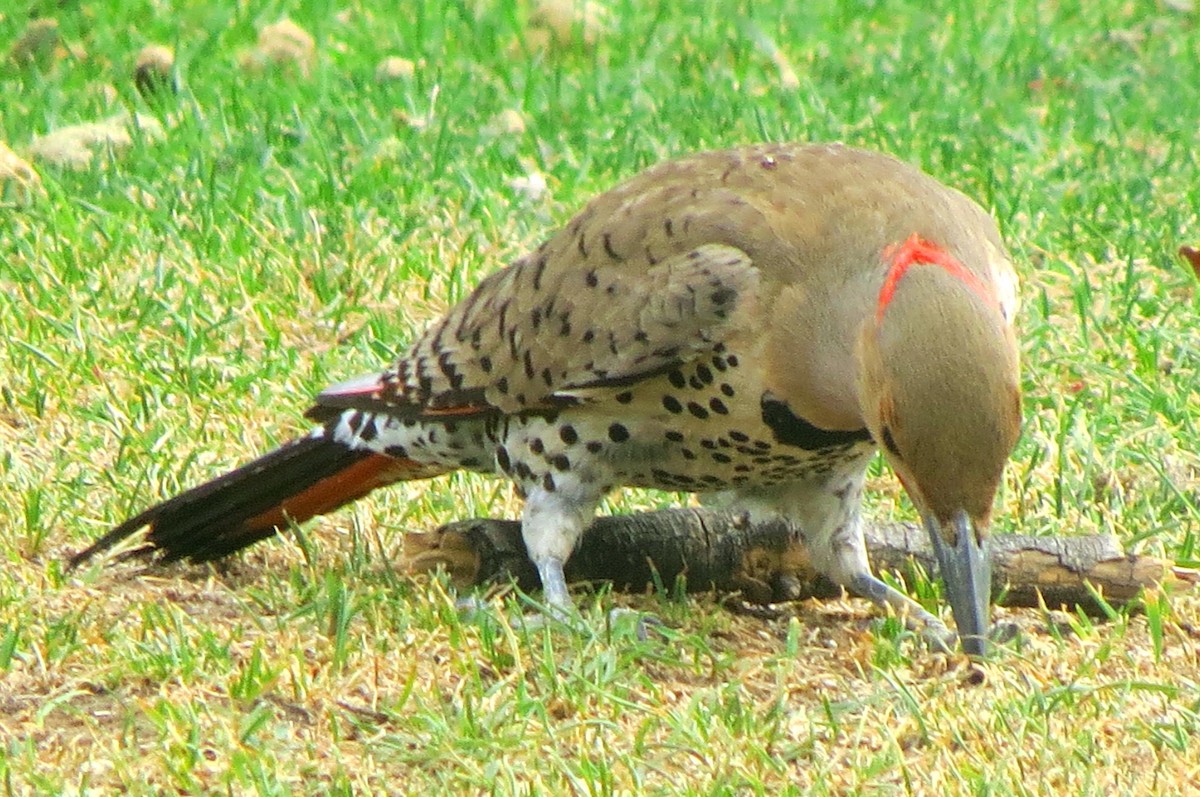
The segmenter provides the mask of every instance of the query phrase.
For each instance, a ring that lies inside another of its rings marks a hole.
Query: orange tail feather
[[[443,470],[365,450],[352,449],[322,435],[295,440],[219,478],[186,491],[123,522],[68,561],[71,569],[147,527],[145,544],[126,555],[133,557],[154,557],[162,561],[184,559],[207,561],[223,557],[272,535],[292,522],[300,522],[333,510],[389,483],[438,476]]]

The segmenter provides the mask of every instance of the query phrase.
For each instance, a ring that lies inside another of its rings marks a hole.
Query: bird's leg
[[[570,492],[561,488],[552,492],[536,487],[527,492],[522,520],[522,533],[529,556],[537,568],[542,584],[546,616],[568,624],[578,617],[578,610],[569,593],[564,572],[565,563],[581,535],[591,523],[599,497]],[[636,615],[634,629],[638,638],[645,640],[648,635],[648,626],[661,625],[659,621],[640,612],[615,607],[609,614],[609,622],[614,623],[629,615]]]
[[[579,616],[568,589],[563,567],[582,532],[590,522],[597,500],[590,503],[548,491],[539,486],[527,488],[521,523],[522,534],[528,556],[535,566],[542,584],[544,613],[525,617],[524,624],[527,628],[540,627],[547,619],[569,624]],[[480,603],[475,599],[459,600],[459,608],[465,612],[473,613],[480,610]]]
[[[769,504],[796,523],[815,569],[834,582],[867,599],[886,611],[894,612],[904,620],[906,627],[922,636],[931,647],[937,650],[947,650],[953,647],[956,637],[941,620],[908,596],[883,582],[871,570],[862,531],[860,510],[864,473],[860,464],[849,462],[844,470],[834,472],[827,480],[797,483],[743,494],[743,500],[751,506]]]
[[[868,570],[851,577],[845,586],[857,595],[866,598],[885,610],[893,611],[904,620],[906,628],[921,635],[930,647],[940,652],[952,652],[957,636],[937,617],[929,612],[912,598],[887,584]]]
[[[548,608],[564,613],[568,613],[575,608],[567,587],[564,571],[564,562],[554,557],[549,556],[538,560],[534,560],[542,584],[544,600]]]
[[[573,551],[580,536],[592,519],[599,498],[584,497],[562,490],[548,491],[539,486],[527,489],[522,519],[522,535],[529,557],[536,567],[542,583],[544,600],[547,612],[552,618],[565,621],[578,614],[569,592],[564,573],[565,563]]]
[[[942,652],[950,652],[954,647],[956,635],[946,627],[942,620],[928,611],[911,597],[882,581],[871,571],[857,511],[852,522],[844,534],[831,535],[828,539],[834,567],[827,575],[854,593],[869,600],[885,611],[893,612],[904,621],[906,628],[920,635],[932,649]]]

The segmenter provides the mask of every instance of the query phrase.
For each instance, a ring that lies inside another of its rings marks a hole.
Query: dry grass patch
[[[669,790],[683,766],[693,789],[754,783],[837,791],[927,783],[945,794],[972,793],[983,782],[1001,790],[1153,791],[1187,782],[1196,769],[1185,744],[1200,718],[1194,692],[1200,645],[1200,603],[1195,596],[1174,599],[1157,643],[1143,618],[1096,626],[1083,621],[1067,634],[1050,633],[1036,612],[1009,612],[1026,629],[1020,646],[983,665],[923,651],[910,638],[881,636],[863,601],[805,602],[774,621],[731,615],[699,597],[681,606],[625,597],[616,602],[662,613],[674,628],[644,643],[625,630],[605,631],[602,608],[588,609],[589,631],[523,631],[510,603],[496,603],[488,619],[462,623],[440,580],[397,581],[382,562],[350,579],[338,563],[354,555],[324,533],[311,565],[276,545],[227,571],[175,566],[158,575],[88,572],[72,583],[43,586],[43,599],[25,607],[21,633],[34,655],[12,663],[0,691],[0,720],[21,748],[99,788],[219,788],[239,781],[239,755],[268,763],[277,781],[313,792],[312,775],[374,789],[394,778],[421,788],[483,789],[491,776],[559,791],[583,776],[585,761],[606,772],[617,792]],[[74,627],[69,657],[52,646],[53,628]],[[1083,773],[1071,763],[1082,755],[1094,764]]]

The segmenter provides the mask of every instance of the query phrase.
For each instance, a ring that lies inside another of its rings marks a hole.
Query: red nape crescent
[[[937,266],[965,284],[990,306],[999,310],[1000,306],[994,290],[977,275],[966,268],[942,247],[914,233],[901,244],[885,247],[883,255],[886,260],[891,260],[891,265],[879,293],[875,321],[881,322],[886,309],[894,297],[898,284],[913,265],[926,265]]]

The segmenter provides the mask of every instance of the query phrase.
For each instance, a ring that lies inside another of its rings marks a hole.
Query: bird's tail
[[[145,543],[122,557],[153,557],[164,562],[187,558],[198,562],[218,559],[272,535],[292,522],[298,523],[333,510],[389,483],[438,475],[442,469],[348,445],[333,439],[329,428],[288,443],[263,456],[216,479],[186,491],[123,522],[69,560],[69,568],[74,568],[146,527]]]

